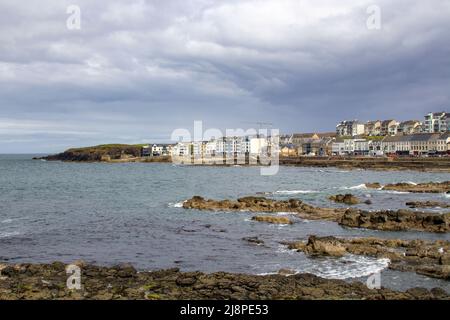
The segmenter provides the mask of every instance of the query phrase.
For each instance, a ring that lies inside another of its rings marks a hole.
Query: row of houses
[[[280,155],[286,157],[300,156],[309,155],[315,155],[319,156],[330,155],[332,151],[332,143],[335,139],[336,135],[335,133],[305,133],[301,134],[284,135],[280,137]]]
[[[183,157],[190,156],[203,158],[229,155],[237,155],[254,154],[271,153],[271,150],[275,148],[272,144],[273,139],[264,137],[238,136],[232,137],[224,137],[207,141],[179,142],[172,147],[171,155],[177,157]]]
[[[172,151],[172,145],[168,144],[164,144],[156,145],[158,144],[155,144],[151,145],[146,145],[142,147],[141,154],[142,157],[161,156],[166,156],[171,155]]]
[[[393,136],[387,136],[382,139],[373,140],[369,139],[354,137],[356,138],[337,138],[332,144],[332,150],[331,154],[336,155],[368,155],[375,156],[395,154],[400,155],[415,155],[446,154],[450,154],[450,132],[441,134],[437,133],[423,133],[407,135],[400,134]]]
[[[357,120],[343,121],[336,126],[336,134],[339,136],[351,136],[351,137],[360,135],[373,136],[394,136],[398,134],[402,134],[407,135],[421,133],[444,133],[450,130],[450,113],[446,112],[436,112],[425,115],[425,120],[422,122],[418,120],[411,120],[400,122],[392,119],[383,121],[379,120],[371,121],[364,123]]]

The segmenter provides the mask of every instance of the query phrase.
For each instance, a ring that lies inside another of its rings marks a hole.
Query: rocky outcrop
[[[255,216],[251,218],[253,221],[270,223],[273,224],[293,224],[293,223],[289,218],[285,217],[264,216]]]
[[[376,182],[377,183],[367,183],[364,185],[368,188],[373,189],[381,189],[382,187],[382,185],[381,184]]]
[[[247,242],[251,244],[258,245],[263,245],[264,243],[265,242],[257,237],[245,237],[243,238],[242,239],[242,240]]]
[[[348,227],[374,229],[380,230],[393,231],[414,230],[441,233],[450,232],[450,213],[446,213],[442,214],[438,213],[433,213],[419,212],[404,210],[390,211],[392,210],[371,212],[361,210],[347,209],[338,222],[340,225]]]
[[[406,205],[407,206],[411,208],[433,208],[437,207],[442,208],[450,208],[450,203],[441,202],[435,201],[410,201],[412,202],[407,202]]]
[[[403,183],[389,184],[382,187],[379,183],[367,183],[365,187],[370,188],[379,189],[389,191],[396,191],[416,193],[443,193],[450,192],[450,181],[443,182],[433,182],[416,184],[408,183]]]
[[[438,158],[408,157],[391,158],[385,157],[346,157],[335,156],[331,157],[280,157],[279,163],[282,165],[309,167],[318,167],[322,168],[329,167],[334,167],[351,170],[354,169],[361,169],[385,171],[404,170],[429,171],[436,172],[450,172],[450,158],[446,157]]]
[[[349,253],[357,255],[371,256],[379,258],[386,258],[390,259],[389,268],[402,271],[414,272],[431,277],[450,280],[450,242],[441,240],[437,241],[385,239],[375,238],[360,238],[348,239],[332,237],[333,236],[325,237],[310,236],[307,242],[302,242],[288,243],[289,248],[301,251],[312,256],[342,256]]]
[[[337,194],[339,195],[334,195],[329,197],[330,200],[339,203],[343,203],[349,205],[355,205],[360,203],[360,200],[355,196],[351,194],[347,194],[343,195],[341,194]]]
[[[240,198],[236,201],[230,200],[217,200],[205,199],[199,196],[194,196],[193,198],[188,200],[183,203],[183,208],[187,209],[191,209],[215,211],[228,211],[237,212],[241,211],[250,212],[264,212],[268,213],[275,212],[293,212],[300,218],[312,220],[327,220],[336,221],[341,217],[345,210],[346,209],[317,208],[302,202],[301,200],[296,199],[292,199],[284,201],[279,201],[262,197],[248,197]]]
[[[110,144],[107,145],[102,145],[83,148],[72,148],[58,154],[41,157],[35,157],[34,160],[40,160],[74,162],[109,162],[113,163],[132,162],[170,162],[172,161],[170,156],[141,157],[141,153],[142,145]]]
[[[111,144],[109,145],[102,145],[91,147],[81,148],[77,148],[69,149],[62,153],[54,155],[47,156],[39,159],[44,159],[50,161],[65,161],[88,162],[96,162],[101,161],[107,159],[111,160],[114,159],[120,159],[126,157],[140,157],[141,153],[141,146],[135,145]]]
[[[338,222],[342,226],[357,228],[363,228],[380,230],[395,231],[411,230],[444,233],[450,231],[449,220],[450,222],[450,213],[433,213],[419,212],[407,210],[389,211],[376,211],[372,212],[355,209],[335,208],[318,208],[304,203],[300,200],[294,199],[279,201],[262,197],[249,197],[241,198],[236,201],[228,200],[208,200],[198,196],[193,197],[182,204],[185,209],[191,209],[215,211],[248,212],[293,212],[299,218],[311,220],[325,220]]]
[[[281,274],[264,276],[226,273],[222,272],[207,274],[200,272],[181,272],[177,269],[171,269],[152,272],[138,272],[131,266],[102,267],[89,265],[82,265],[81,270],[81,290],[70,290],[66,288],[67,276],[64,264],[57,262],[52,264],[37,264],[3,265],[0,283],[0,299],[27,299],[31,300],[42,299],[68,299],[75,300],[88,299],[111,300],[115,299],[184,300],[209,300],[227,300],[231,299],[242,300],[277,299],[369,299],[373,300],[402,299],[450,299],[450,297],[444,290],[437,288],[430,291],[425,289],[411,289],[404,292],[399,292],[384,288],[378,289],[369,289],[364,283],[325,279],[309,274],[299,274],[288,276],[291,272],[287,270],[281,270]]]

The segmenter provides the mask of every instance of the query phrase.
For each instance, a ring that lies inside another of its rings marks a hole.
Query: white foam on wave
[[[11,232],[0,232],[0,238],[7,238],[20,235],[22,233],[15,231]]]
[[[410,194],[410,192],[403,191],[387,190],[383,190],[384,193],[397,194],[401,195],[402,194]]]
[[[277,215],[282,216],[292,215],[296,215],[296,213],[294,212],[277,212]]]
[[[366,185],[365,184],[362,184],[358,185],[350,187],[343,187],[340,189],[351,190],[363,190],[367,189]]]
[[[286,194],[290,195],[295,194],[304,194],[317,193],[317,191],[311,190],[280,190],[273,193],[276,194]]]
[[[308,270],[302,270],[302,272],[309,272],[323,278],[332,279],[343,279],[358,278],[368,276],[380,272],[389,266],[390,260],[386,258],[378,259],[370,257],[351,255],[347,255],[338,259],[327,259],[314,265]]]
[[[407,182],[405,182],[411,185],[416,186],[417,184],[417,183],[409,181]]]
[[[168,207],[173,208],[182,208],[184,203],[187,201],[183,201],[181,202],[174,203],[170,203],[169,202]]]

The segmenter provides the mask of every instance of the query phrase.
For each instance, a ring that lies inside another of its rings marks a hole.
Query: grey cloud
[[[0,131],[0,152],[20,152],[24,150],[55,152],[71,146],[113,142],[165,141],[174,128],[192,126],[194,120],[205,120],[205,127],[234,128],[243,126],[243,121],[270,121],[283,132],[333,130],[335,123],[345,118],[371,119],[376,118],[421,119],[426,112],[449,109],[450,100],[450,28],[450,6],[448,1],[436,0],[431,3],[417,0],[377,1],[382,10],[382,31],[373,31],[366,29],[367,8],[371,1],[253,0],[214,1],[210,0],[132,1],[42,1],[30,3],[5,0],[0,4],[0,117],[14,123],[40,121],[48,123],[49,134],[27,130],[11,132]],[[74,2],[82,8],[82,30],[72,31],[65,28],[66,7]]]

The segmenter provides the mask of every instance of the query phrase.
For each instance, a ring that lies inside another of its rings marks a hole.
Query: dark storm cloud
[[[192,127],[194,120],[203,120],[206,127],[230,128],[243,127],[245,121],[270,121],[283,132],[333,130],[336,123],[342,119],[357,118],[362,120],[386,118],[421,119],[426,112],[447,110],[450,103],[450,6],[447,0],[421,1],[417,0],[379,1],[288,0],[274,1],[255,0],[217,1],[207,0],[173,1],[42,1],[30,3],[4,0],[0,5],[0,152],[53,152],[72,146],[112,142],[166,141],[175,127]],[[67,30],[66,25],[66,7],[72,4],[80,5],[82,17],[81,30]],[[367,6],[377,4],[382,12],[382,30],[367,30]]]

